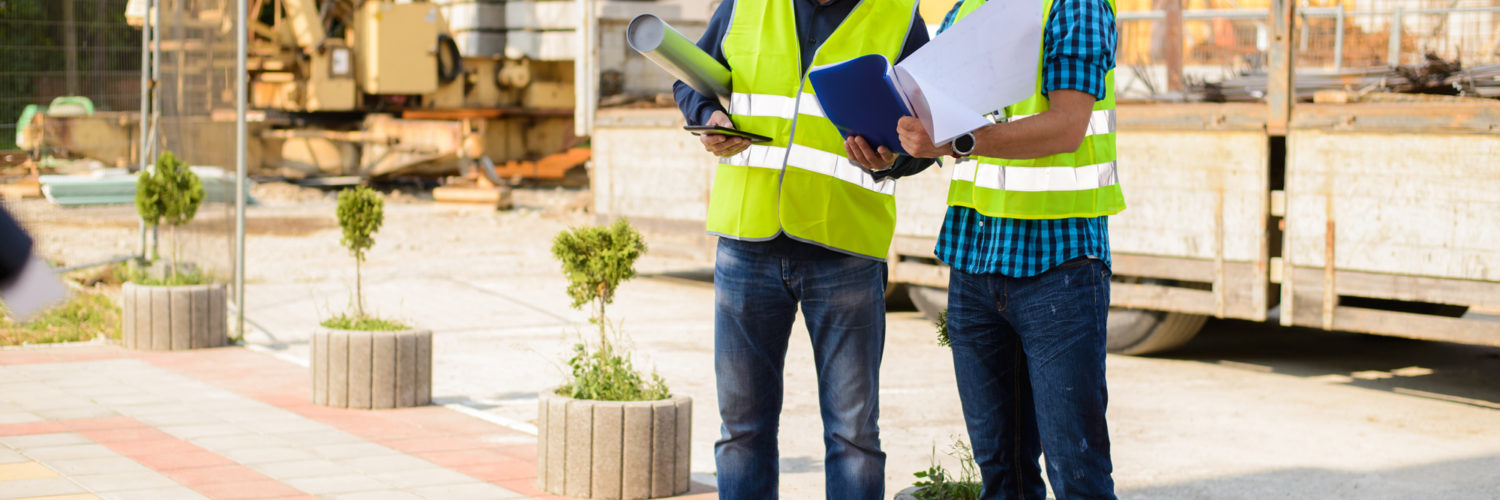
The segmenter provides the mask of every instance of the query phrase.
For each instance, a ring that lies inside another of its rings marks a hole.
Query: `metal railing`
[[[1430,52],[1449,60],[1459,59],[1467,66],[1500,61],[1500,5],[1482,5],[1408,9],[1397,5],[1390,9],[1372,10],[1348,10],[1342,7],[1298,7],[1297,15],[1299,67],[1318,66],[1315,62],[1326,60],[1334,71],[1341,71],[1347,63],[1346,51],[1352,34],[1359,36],[1363,52],[1370,52],[1370,40],[1377,40],[1384,46],[1384,65],[1398,66]],[[1266,24],[1270,13],[1265,9],[1201,9],[1181,11],[1184,26],[1194,23],[1252,27],[1248,32],[1258,40],[1239,40],[1257,49],[1260,57],[1264,57]],[[1160,10],[1119,12],[1117,20],[1123,38],[1133,30],[1139,30],[1142,23],[1155,23],[1167,20],[1167,12]],[[1321,48],[1312,41],[1331,37],[1331,58],[1312,53]],[[1123,60],[1154,60],[1159,58],[1123,53],[1132,48],[1127,45],[1121,55]],[[1229,38],[1244,38],[1244,33],[1237,33]],[[1313,31],[1330,28],[1331,33]],[[1383,30],[1376,30],[1383,20]],[[1361,60],[1372,62],[1372,56]]]

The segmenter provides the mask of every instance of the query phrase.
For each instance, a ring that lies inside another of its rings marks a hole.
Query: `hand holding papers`
[[[1030,97],[1035,92],[1043,21],[1040,2],[988,2],[892,68],[883,56],[866,56],[815,69],[808,75],[825,114],[845,136],[862,135],[873,144],[904,152],[896,138],[895,124],[901,115],[915,115],[936,143],[944,144],[961,135],[991,123],[983,116]]]

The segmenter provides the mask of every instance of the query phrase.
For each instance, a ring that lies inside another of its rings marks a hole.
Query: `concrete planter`
[[[923,488],[913,486],[902,490],[895,495],[894,500],[917,500],[916,493]]]
[[[428,405],[431,400],[432,335],[430,330],[385,331],[381,332],[338,330],[319,327],[313,334],[311,358],[312,399],[315,404],[341,408],[368,409],[385,409]]]
[[[122,289],[122,344],[129,349],[167,351],[219,347],[227,344],[227,311],[226,288],[224,284],[181,286],[148,286],[125,282]]]
[[[691,399],[681,396],[659,401],[632,402],[576,400],[547,391],[540,395],[538,426],[538,488],[552,494],[572,497],[602,499],[637,499],[673,496],[687,492],[689,488],[691,421]]]

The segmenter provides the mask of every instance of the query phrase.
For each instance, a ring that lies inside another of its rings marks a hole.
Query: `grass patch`
[[[101,334],[111,339],[118,339],[120,335],[121,312],[119,306],[110,298],[102,293],[76,293],[65,303],[44,312],[39,316],[24,324],[19,324],[7,313],[0,320],[0,345],[44,344],[92,340]]]
[[[118,266],[115,271],[116,277],[122,283],[126,282],[146,286],[181,286],[202,285],[217,282],[213,277],[196,269],[182,270],[174,275],[170,274],[161,278],[151,277],[146,268],[141,266],[132,260]]]
[[[399,331],[408,330],[412,327],[396,321],[367,316],[342,314],[325,320],[320,324],[327,328],[341,330],[370,331]]]

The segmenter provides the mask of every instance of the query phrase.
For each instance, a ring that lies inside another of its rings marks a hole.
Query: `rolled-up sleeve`
[[[703,125],[715,111],[726,111],[717,100],[700,93],[680,80],[673,83],[674,99],[689,125]],[[734,8],[734,0],[724,0],[711,17],[705,32],[696,45],[727,67],[728,63],[722,49],[722,41],[729,28]]]
[[[1052,90],[1065,89],[1088,93],[1102,100],[1106,95],[1106,73],[1114,68],[1117,42],[1117,34],[1114,14],[1106,0],[1056,0],[1044,36],[1043,93],[1048,95]]]

